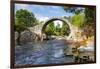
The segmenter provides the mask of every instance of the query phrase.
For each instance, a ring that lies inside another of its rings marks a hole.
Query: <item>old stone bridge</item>
[[[42,42],[44,38],[46,38],[47,35],[45,33],[45,29],[48,24],[53,21],[58,20],[62,21],[62,22],[67,24],[70,30],[70,32],[68,36],[66,36],[66,39],[69,39],[75,37],[75,32],[77,31],[75,27],[73,27],[71,23],[70,23],[68,19],[55,17],[56,18],[51,18],[47,20],[43,23],[40,24],[33,27],[29,27],[28,29],[33,33],[36,34],[36,38],[34,39],[38,40],[36,39],[40,39]]]

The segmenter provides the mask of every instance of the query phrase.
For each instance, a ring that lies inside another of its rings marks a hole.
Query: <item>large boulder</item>
[[[35,37],[33,33],[29,31],[26,30],[22,32],[21,35],[20,40],[21,44],[24,44],[28,42],[32,42],[33,41]]]
[[[33,42],[35,40],[36,36],[36,34],[31,32],[27,30],[26,30],[22,32],[21,33],[20,38],[20,42],[21,44],[25,44],[29,42]],[[17,40],[19,36],[18,32],[15,32],[15,39],[14,37],[15,41],[15,45],[17,45]]]

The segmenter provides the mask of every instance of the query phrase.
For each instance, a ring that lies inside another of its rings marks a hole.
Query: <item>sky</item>
[[[15,4],[15,12],[18,10],[22,9],[26,9],[33,13],[38,20],[41,21],[45,21],[50,18],[55,17],[59,17],[68,16],[66,17],[73,15],[72,13],[66,13],[66,10],[65,12],[62,6],[57,6],[43,5],[38,5],[30,4],[32,5],[28,4]]]

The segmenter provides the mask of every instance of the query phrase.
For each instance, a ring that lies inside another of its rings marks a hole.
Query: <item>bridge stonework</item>
[[[74,30],[72,24],[67,20],[69,19],[54,17],[56,18],[51,18],[47,20],[43,23],[35,26],[33,27],[29,27],[28,29],[32,32],[37,35],[37,39],[41,38],[40,39],[42,42],[45,36],[46,38],[46,35],[44,31],[46,27],[49,23],[50,22],[57,20],[63,21],[65,23],[69,26],[70,31],[69,36],[66,37],[66,39],[68,39],[72,38],[74,34]]]

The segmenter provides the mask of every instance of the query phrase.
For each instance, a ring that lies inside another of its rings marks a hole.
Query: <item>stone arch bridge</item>
[[[44,31],[47,25],[51,22],[57,20],[59,20],[67,24],[70,30],[70,32],[68,36],[67,35],[66,39],[69,39],[73,37],[74,35],[75,27],[74,29],[71,23],[70,23],[68,19],[55,17],[56,18],[51,18],[47,20],[43,23],[37,25],[33,27],[29,27],[28,29],[33,33],[36,34],[36,40],[39,39],[40,39],[42,42],[45,37],[46,39],[46,35]]]

